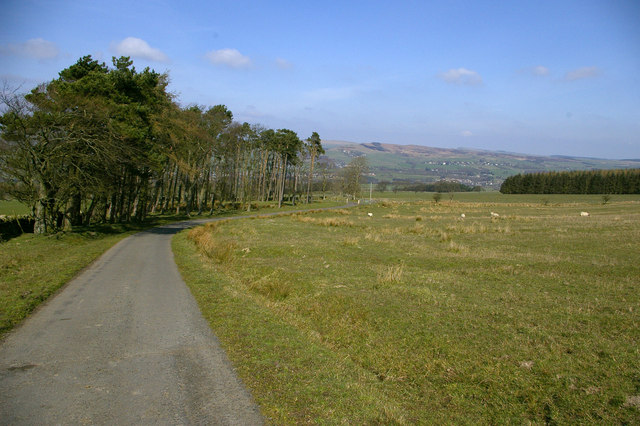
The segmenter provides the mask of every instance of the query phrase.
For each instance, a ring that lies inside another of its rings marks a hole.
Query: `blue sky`
[[[440,147],[465,147],[547,155],[555,154],[609,158],[640,158],[640,0],[566,1],[290,1],[61,1],[3,0],[0,18],[0,78],[13,86],[21,83],[24,90],[57,77],[57,73],[88,53],[110,65],[111,56],[130,55],[139,70],[147,66],[170,75],[170,88],[182,104],[228,105],[236,119],[275,128],[290,128],[306,139],[315,130],[323,139],[424,145]]]

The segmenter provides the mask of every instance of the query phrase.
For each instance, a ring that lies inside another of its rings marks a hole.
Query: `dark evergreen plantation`
[[[623,169],[621,170],[602,170],[559,172],[549,172],[514,175],[506,179],[499,190],[505,194],[636,194],[640,193],[640,169]]]
[[[317,132],[303,142],[294,131],[287,129],[274,130],[251,124],[234,122],[232,113],[223,105],[181,107],[167,90],[168,76],[148,69],[137,71],[128,57],[114,58],[112,68],[87,55],[59,73],[59,78],[35,88],[25,95],[2,91],[3,110],[0,119],[0,183],[2,191],[32,207],[36,233],[53,232],[62,228],[101,222],[122,222],[143,220],[150,212],[210,213],[224,202],[232,202],[250,209],[252,200],[272,200],[281,204],[285,195],[297,194],[302,198],[310,189],[314,163],[323,150]],[[309,175],[302,176],[304,164]]]

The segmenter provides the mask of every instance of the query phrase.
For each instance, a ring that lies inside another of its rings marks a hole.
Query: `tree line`
[[[514,175],[506,179],[501,186],[500,192],[506,194],[636,194],[640,193],[640,169],[622,169],[618,170],[601,170],[558,172],[544,172]]]
[[[304,203],[309,200],[316,161],[324,152],[319,135],[315,132],[303,142],[294,131],[287,129],[269,129],[260,125],[235,122],[231,111],[225,105],[181,107],[167,90],[168,76],[147,68],[138,72],[129,57],[113,58],[112,67],[86,56],[59,73],[58,78],[36,87],[25,95],[6,90],[2,90],[0,127],[0,194],[5,193],[32,207],[36,233],[54,232],[64,228],[95,223],[138,221],[155,212],[195,213],[212,212],[227,202],[250,209],[253,202],[272,200],[281,206],[286,197],[298,196]]]

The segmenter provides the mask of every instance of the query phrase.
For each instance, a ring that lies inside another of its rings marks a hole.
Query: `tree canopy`
[[[621,170],[602,170],[534,173],[514,175],[506,179],[501,186],[500,192],[507,194],[627,194],[640,194],[640,169],[623,169]]]
[[[259,125],[233,122],[233,113],[224,105],[181,107],[167,90],[168,76],[147,68],[138,72],[129,57],[114,58],[109,66],[85,55],[74,64],[60,72],[58,78],[34,88],[24,96],[3,89],[0,100],[4,108],[0,117],[0,184],[11,196],[31,206],[36,223],[35,232],[54,232],[60,229],[90,223],[141,220],[151,212],[171,210],[180,213],[212,211],[229,203],[251,206],[251,200],[276,200],[281,204],[286,194],[301,193],[300,178],[304,164],[309,164],[309,183],[312,178],[313,163],[323,151],[319,135],[315,132],[304,144],[293,130],[286,129],[272,130]]]

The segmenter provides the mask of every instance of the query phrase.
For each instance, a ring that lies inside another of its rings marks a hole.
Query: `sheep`
[[[467,216],[463,213],[460,215],[461,219],[463,219]]]
[[[494,212],[490,212],[491,217],[496,217],[496,218],[500,216],[499,214]]]
[[[588,217],[591,215],[587,212],[584,212],[584,211],[579,214],[583,217]]]
[[[373,213],[369,212],[368,215],[369,217],[373,217]]]

